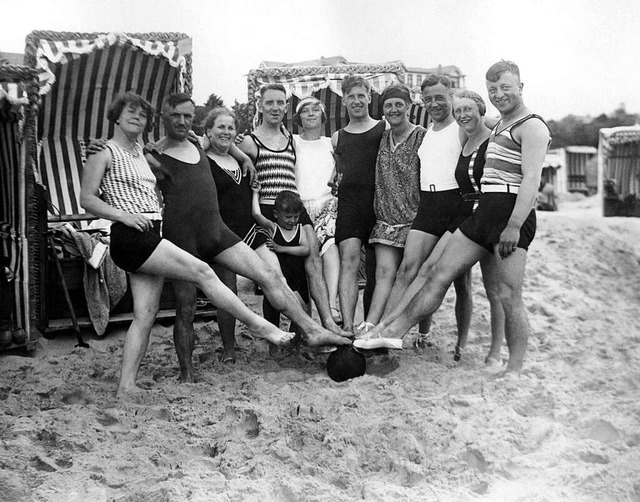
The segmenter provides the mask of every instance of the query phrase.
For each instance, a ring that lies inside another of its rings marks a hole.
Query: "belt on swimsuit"
[[[162,216],[161,213],[157,212],[144,212],[146,213],[141,213],[149,219],[152,220],[162,220]]]
[[[493,184],[489,185],[483,184],[480,190],[484,193],[505,193],[518,194],[519,188],[517,185],[512,185],[508,184],[502,185]]]

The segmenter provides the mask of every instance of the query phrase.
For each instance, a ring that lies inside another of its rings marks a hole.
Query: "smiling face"
[[[347,110],[350,119],[359,119],[366,118],[369,114],[368,106],[371,100],[370,93],[368,89],[364,86],[359,85],[351,88],[343,97],[343,103]]]
[[[509,71],[505,71],[496,82],[486,81],[488,95],[491,102],[502,115],[508,114],[523,104],[522,93],[523,85],[520,81],[519,77]]]
[[[236,133],[235,120],[230,115],[219,115],[215,120],[212,127],[206,132],[214,149],[220,152],[228,152],[228,151],[233,143]]]
[[[448,118],[451,113],[451,101],[449,89],[442,84],[438,83],[438,84],[431,86],[425,88],[422,93],[422,99],[428,114],[434,122],[443,122]]]
[[[300,212],[281,210],[274,209],[273,213],[278,225],[286,230],[293,230],[298,223],[300,216]]]
[[[147,124],[148,118],[147,112],[140,106],[129,103],[123,107],[117,122],[117,125],[127,133],[138,135],[144,131]]]
[[[183,140],[187,138],[188,134],[191,129],[195,113],[195,107],[190,101],[186,101],[164,111],[163,116],[164,124],[167,136],[172,139],[179,140]]]
[[[316,129],[322,126],[322,112],[321,105],[317,102],[312,102],[307,104],[301,109],[299,113],[300,117],[300,122],[304,130]]]
[[[259,102],[261,111],[265,122],[272,125],[279,125],[282,121],[287,110],[288,106],[285,93],[279,90],[272,89],[268,89],[263,94]]]
[[[458,98],[454,97],[452,101],[453,116],[460,127],[468,134],[470,134],[478,128],[482,123],[482,117],[477,104],[473,99],[465,97]]]
[[[389,98],[384,101],[383,108],[383,112],[386,119],[393,128],[401,125],[408,121],[408,111],[409,107],[407,102],[400,98]]]

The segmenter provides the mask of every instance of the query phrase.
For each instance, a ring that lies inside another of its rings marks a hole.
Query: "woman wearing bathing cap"
[[[322,135],[323,129],[327,118],[325,106],[319,99],[309,96],[299,101],[294,117],[294,123],[301,128],[300,134],[293,134],[294,147],[296,152],[296,162],[295,166],[296,184],[303,203],[313,223],[320,247],[320,255],[323,261],[323,272],[328,291],[331,310],[334,321],[338,323],[342,321],[338,307],[338,280],[340,268],[339,252],[334,240],[337,209],[337,199],[332,194],[330,185],[335,175],[335,162],[330,138]]]
[[[374,205],[377,220],[372,232],[369,242],[375,246],[376,260],[376,284],[370,308],[366,319],[358,328],[358,335],[363,335],[380,320],[395,279],[397,269],[402,260],[405,241],[418,208],[420,188],[420,166],[418,151],[426,132],[424,128],[411,124],[408,114],[411,105],[410,90],[403,84],[394,84],[387,87],[382,93],[383,113],[390,126],[383,134],[376,162],[375,194]]]

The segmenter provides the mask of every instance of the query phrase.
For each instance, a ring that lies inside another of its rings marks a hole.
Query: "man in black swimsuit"
[[[350,341],[323,328],[304,312],[291,290],[284,286],[274,271],[260,259],[258,255],[229,230],[220,217],[215,184],[206,155],[188,139],[195,112],[195,105],[187,94],[175,94],[168,97],[163,109],[163,120],[167,136],[164,151],[158,158],[149,154],[147,158],[158,179],[165,203],[163,232],[166,238],[210,264],[215,262],[258,283],[271,303],[289,317],[302,329],[304,341],[309,345],[348,345]],[[176,322],[174,328],[174,340],[180,365],[180,380],[193,382],[192,354],[194,345],[193,319],[195,314],[196,290],[190,283],[174,282],[174,289],[176,297]]]

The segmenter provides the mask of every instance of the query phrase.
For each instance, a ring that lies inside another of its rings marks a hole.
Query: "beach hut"
[[[297,134],[297,127],[293,122],[293,117],[298,101],[303,98],[312,95],[318,98],[325,104],[328,116],[325,128],[325,135],[330,136],[337,130],[347,125],[348,119],[346,111],[342,104],[341,82],[348,74],[358,74],[364,76],[372,86],[372,100],[369,107],[371,116],[379,120],[382,116],[382,104],[379,98],[383,89],[393,83],[403,82],[405,68],[402,62],[392,62],[384,64],[344,64],[316,66],[289,66],[273,67],[267,66],[252,70],[248,73],[248,94],[251,117],[255,117],[259,98],[259,90],[262,85],[269,83],[280,83],[287,89],[290,104],[284,123],[289,130]],[[413,123],[426,126],[428,119],[425,109],[421,104],[413,103],[410,112],[410,119]]]
[[[604,216],[631,216],[640,217],[640,125],[600,129],[599,137],[598,160],[599,182],[603,196],[603,206]]]
[[[568,192],[580,192],[589,195],[596,193],[598,184],[597,181],[597,154],[598,150],[594,147],[588,146],[569,146],[565,148],[565,163],[567,171]]]
[[[36,284],[40,267],[36,259],[40,255],[39,223],[39,187],[37,183],[36,154],[36,121],[38,105],[38,87],[37,72],[31,68],[12,64],[0,64],[0,149],[0,329],[3,333],[0,348],[21,347],[32,348],[37,332],[40,292]]]
[[[60,231],[77,238],[79,232],[88,232],[95,218],[84,211],[79,204],[80,176],[85,157],[85,147],[93,138],[107,138],[113,134],[113,125],[106,120],[106,108],[116,94],[130,90],[141,95],[159,110],[165,96],[172,92],[181,91],[191,94],[191,39],[182,33],[90,33],[34,31],[26,38],[25,63],[38,71],[41,99],[37,120],[38,173],[42,188],[42,200],[39,205],[41,232],[36,236],[39,254],[30,256],[42,269],[31,279],[37,282],[39,291],[38,326],[44,332],[86,325],[98,326],[89,306],[91,293],[84,287],[87,263],[67,248],[64,239],[58,239]],[[132,306],[130,293],[125,293],[106,321],[129,319]],[[173,299],[170,286],[163,295],[160,316],[173,315]],[[160,118],[156,115],[154,131],[143,136],[143,141],[158,140],[162,134]],[[102,317],[101,332],[105,328]]]

